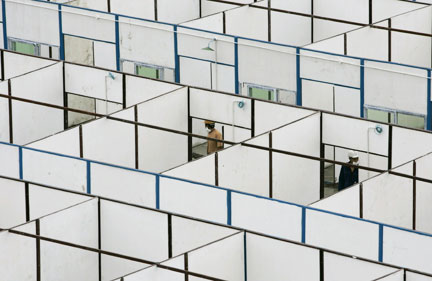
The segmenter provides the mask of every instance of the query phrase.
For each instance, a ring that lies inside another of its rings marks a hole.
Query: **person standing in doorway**
[[[208,138],[212,138],[220,140],[222,140],[222,134],[216,129],[215,128],[215,122],[206,120],[205,122],[205,126],[208,133]],[[223,144],[222,142],[218,142],[214,140],[208,140],[207,143],[207,153],[208,155],[223,149]]]
[[[341,170],[340,171],[338,187],[338,191],[340,191],[359,182],[358,177],[358,168],[351,166],[342,166]],[[354,165],[358,165],[359,157],[358,153],[352,150],[348,152],[349,162],[347,163]]]

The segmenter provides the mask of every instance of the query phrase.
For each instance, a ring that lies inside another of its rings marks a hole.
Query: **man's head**
[[[205,126],[207,131],[210,132],[215,128],[215,122],[207,120],[205,122]]]
[[[350,150],[348,153],[348,158],[349,156],[350,163],[354,164],[358,164],[359,158],[359,156],[357,152],[353,150]]]

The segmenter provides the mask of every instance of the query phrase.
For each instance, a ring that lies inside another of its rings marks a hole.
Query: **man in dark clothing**
[[[339,177],[338,191],[340,191],[344,189],[357,183],[358,183],[358,168],[345,166],[342,166]],[[357,152],[351,150],[350,152],[349,150],[348,156],[350,161],[348,163],[355,165],[359,165],[358,164],[359,157]]]

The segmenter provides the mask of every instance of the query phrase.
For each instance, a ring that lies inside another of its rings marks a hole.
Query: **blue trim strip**
[[[302,213],[301,230],[301,241],[302,243],[306,243],[306,207],[303,207],[302,209]]]
[[[349,86],[345,85],[337,84],[329,82],[318,80],[308,78],[304,78],[300,77],[300,80],[305,80],[315,82],[327,84],[333,85],[339,87],[349,88],[351,89],[360,90],[360,88],[356,87]]]
[[[244,234],[243,244],[244,248],[244,280],[247,281],[247,233],[245,232],[243,232]]]
[[[232,193],[240,194],[253,197],[260,199],[277,202],[283,204],[294,206],[307,210],[315,211],[328,214],[350,219],[361,221],[366,223],[370,223],[378,225],[382,225],[389,228],[401,230],[403,231],[430,237],[432,237],[432,234],[413,230],[391,225],[381,223],[374,221],[351,216],[315,208],[294,203],[284,201],[276,199],[234,190],[189,180],[150,172],[145,171],[102,162],[61,154],[28,147],[26,147],[15,144],[8,143],[0,141],[0,144],[5,145],[21,148],[25,150],[33,151],[71,159],[77,160],[85,162],[89,162],[93,164],[97,164],[136,172],[160,177],[178,181],[186,182],[202,186],[210,187],[216,189],[225,191],[229,191]]]
[[[432,112],[431,89],[431,70],[428,70],[427,73],[428,78],[427,85],[427,130],[432,130]]]
[[[64,40],[64,36],[62,26],[62,7],[59,3],[58,5],[58,12],[59,30],[59,38],[60,50],[59,52],[60,60],[65,60],[65,51]]]
[[[6,11],[6,5],[5,0],[2,0],[2,9],[3,27],[3,31],[4,49],[6,49],[7,51],[8,47],[7,32],[7,28]]]
[[[114,42],[102,40],[97,39],[83,36],[71,34],[65,33],[62,34],[67,36],[79,38],[87,40],[99,42],[108,44],[112,44],[113,45],[117,43],[115,42]]]
[[[364,95],[365,97],[364,88],[364,59],[361,59],[360,62],[360,117],[363,118],[364,118]]]
[[[239,38],[235,37],[234,42],[234,53],[235,77],[235,92],[236,94],[240,94],[239,87],[239,61],[238,44],[238,39]]]
[[[174,29],[174,50],[175,68],[175,81],[176,83],[180,83],[180,65],[178,51],[178,40],[177,27],[175,24]]]
[[[180,57],[196,60],[212,63],[214,63],[220,65],[231,67],[235,67],[235,65],[228,64],[219,62],[216,63],[215,61],[204,59],[188,56],[180,55],[179,55],[177,56]]]
[[[116,54],[116,65],[117,71],[120,71],[120,47],[119,30],[119,17],[117,14],[115,17],[115,36]]]
[[[300,48],[296,48],[296,75],[297,87],[296,100],[296,104],[300,106],[302,105],[302,88],[300,76]]]
[[[227,223],[228,225],[232,225],[232,204],[231,195],[231,191],[227,190]]]
[[[21,147],[19,147],[19,179],[23,180],[23,148]]]
[[[381,223],[379,226],[378,248],[378,260],[379,262],[383,262],[383,226]]]
[[[91,194],[91,161],[86,161],[87,163],[87,193],[90,194]]]
[[[160,177],[158,174],[156,177],[155,192],[155,193],[156,199],[155,197],[156,203],[156,209],[160,209]]]

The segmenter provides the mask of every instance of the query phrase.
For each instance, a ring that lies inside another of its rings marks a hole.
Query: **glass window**
[[[274,101],[276,100],[276,91],[273,89],[258,88],[258,87],[249,86],[249,96],[255,98]]]
[[[136,65],[136,74],[140,76],[147,77],[147,78],[160,79],[161,75],[160,75],[161,70],[160,69],[148,66],[140,65]]]
[[[413,128],[420,129],[425,129],[425,119],[423,116],[419,116],[401,113],[397,113],[398,126],[399,125]]]
[[[35,44],[17,41],[12,41],[11,43],[11,47],[13,51],[14,51],[31,55],[38,55],[37,53],[37,49]]]
[[[381,110],[369,108],[366,108],[366,115],[368,119],[381,122],[391,123],[395,123],[395,116],[394,112]]]

